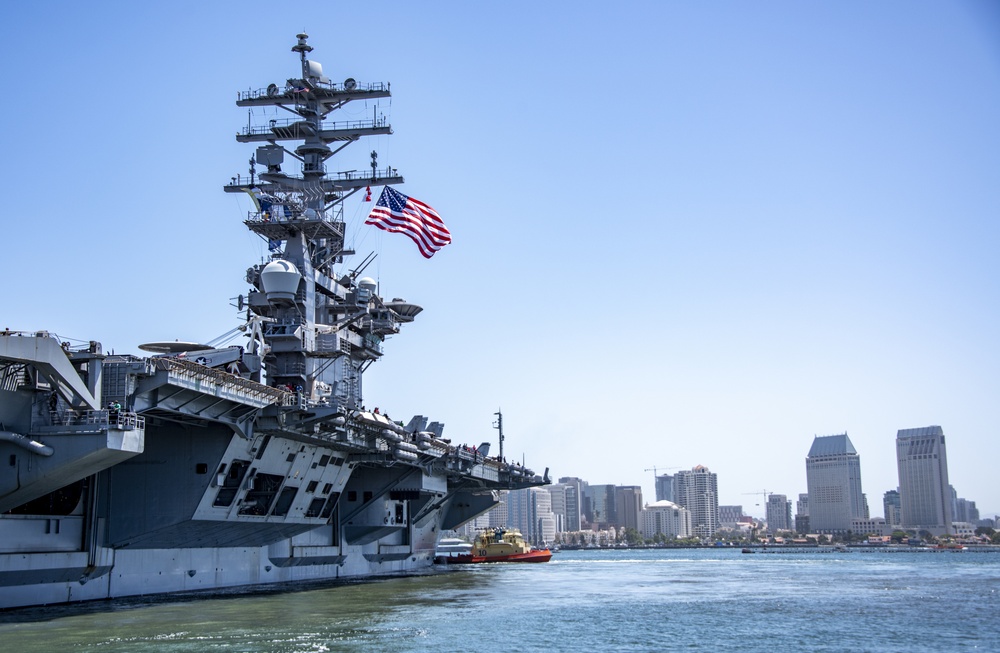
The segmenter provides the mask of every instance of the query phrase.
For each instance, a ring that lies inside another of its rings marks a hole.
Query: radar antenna
[[[502,413],[498,407],[498,411],[494,414],[499,418],[493,423],[493,427],[499,431],[499,457],[502,462],[504,460],[503,453],[503,446],[504,440],[502,420]]]

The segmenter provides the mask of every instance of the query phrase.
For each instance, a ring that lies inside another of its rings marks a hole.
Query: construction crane
[[[658,470],[663,471],[674,470],[682,468],[680,467],[660,467],[654,466],[643,471],[654,471],[654,491],[657,492],[657,499],[660,496],[657,490],[658,474],[657,475]],[[673,491],[668,491],[668,497],[672,492]]]
[[[666,471],[678,469],[682,468],[678,466],[672,467],[662,467],[652,466],[654,467],[644,469],[644,471],[654,471],[654,480],[657,476],[657,469]]]
[[[764,499],[764,503],[767,504],[769,495],[774,494],[765,490],[762,490],[753,492],[741,493],[744,495],[753,495],[758,496],[763,495]],[[758,502],[755,506],[761,506]]]

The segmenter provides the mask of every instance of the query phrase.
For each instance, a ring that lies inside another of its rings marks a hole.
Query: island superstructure
[[[136,595],[253,586],[408,572],[432,565],[437,537],[496,505],[497,491],[547,484],[547,476],[488,455],[488,447],[459,447],[443,437],[443,423],[418,414],[403,423],[365,405],[363,373],[383,355],[383,342],[417,317],[422,307],[399,298],[383,299],[374,280],[361,275],[369,257],[353,268],[346,267],[344,202],[360,191],[404,181],[394,168],[380,167],[372,151],[370,173],[329,173],[330,159],[366,136],[392,134],[388,120],[375,111],[370,119],[342,121],[328,119],[351,101],[389,98],[388,83],[331,82],[313,59],[304,33],[291,50],[299,55],[300,70],[285,82],[238,94],[239,107],[273,107],[290,117],[247,126],[237,135],[238,142],[256,144],[248,176],[234,176],[223,189],[253,199],[245,226],[268,242],[271,257],[246,270],[249,292],[240,299],[246,345],[216,348],[195,343],[159,342],[141,346],[151,356],[109,355],[96,340],[76,347],[44,331],[0,331],[0,457],[6,470],[0,477],[0,608]],[[456,437],[456,442],[474,440],[474,433]]]

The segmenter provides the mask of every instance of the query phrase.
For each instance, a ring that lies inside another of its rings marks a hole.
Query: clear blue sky
[[[406,176],[404,191],[436,207],[453,232],[454,243],[426,262],[408,239],[361,226],[366,206],[348,206],[359,253],[380,253],[370,269],[386,295],[419,303],[426,311],[385,347],[387,354],[367,375],[366,401],[401,419],[418,412],[446,423],[446,435],[460,442],[496,441],[491,422],[498,407],[504,409],[507,457],[595,483],[641,484],[652,501],[652,468],[707,466],[719,475],[720,500],[762,515],[754,490],[796,495],[806,490],[804,459],[814,436],[847,432],[861,455],[863,483],[873,515],[882,515],[882,493],[896,487],[895,430],[937,424],[946,430],[951,484],[990,515],[1000,511],[1000,379],[1000,4],[991,1],[773,2],[453,2],[307,3],[300,14],[271,2],[41,2],[7,6],[0,58],[3,86],[6,269],[2,328],[44,329],[126,353],[153,339],[211,340],[238,324],[230,298],[247,291],[243,272],[267,251],[242,225],[248,202],[220,190],[229,177],[245,171],[253,148],[234,141],[248,114],[234,105],[237,91],[279,83],[295,73],[294,35],[304,29],[330,78],[391,82],[393,137],[351,147],[333,167],[365,169],[371,148]]]

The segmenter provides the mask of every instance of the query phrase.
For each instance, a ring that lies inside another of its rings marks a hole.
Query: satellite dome
[[[295,265],[289,261],[278,259],[267,264],[260,273],[260,280],[262,288],[269,302],[277,303],[293,301],[301,276]]]
[[[377,287],[377,284],[375,280],[369,277],[362,277],[357,283],[360,288],[364,288],[374,293]]]
[[[408,302],[401,298],[394,298],[392,301],[387,303],[386,306],[395,312],[401,322],[412,322],[416,316],[423,310],[421,306]]]

